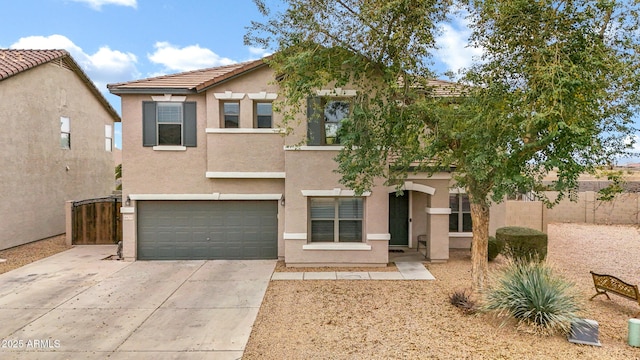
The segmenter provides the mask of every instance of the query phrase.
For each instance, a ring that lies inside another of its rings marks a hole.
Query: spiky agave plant
[[[479,310],[487,312],[495,312],[500,317],[514,317],[520,324],[530,325],[542,333],[551,334],[558,332],[570,333],[572,321],[580,321],[577,314],[580,310],[580,304],[573,288],[573,284],[554,274],[551,268],[544,263],[534,262],[511,262],[502,270],[498,273],[493,283],[488,286],[483,293],[483,302]]]

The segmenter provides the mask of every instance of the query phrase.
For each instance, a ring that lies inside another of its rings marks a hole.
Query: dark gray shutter
[[[157,145],[157,137],[156,114],[156,103],[154,102],[143,101],[143,141],[143,146],[148,147]]]
[[[322,145],[323,125],[323,114],[320,97],[309,97],[308,100],[307,116],[308,120],[307,128],[308,138],[308,145]]]
[[[196,102],[185,102],[183,105],[183,145],[187,147],[197,147],[197,131],[196,108]]]

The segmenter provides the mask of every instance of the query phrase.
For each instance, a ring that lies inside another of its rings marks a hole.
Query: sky
[[[0,25],[0,48],[25,49],[66,49],[83,69],[115,109],[120,113],[120,98],[107,92],[106,84],[122,82],[203,68],[225,65],[260,58],[271,53],[274,49],[260,49],[245,45],[243,39],[251,22],[264,20],[251,0],[1,0],[4,15]],[[468,47],[467,42],[469,32],[466,19],[460,16],[443,25],[441,34],[437,40],[439,48],[433,55],[434,69],[440,74],[451,71],[455,72],[471,64],[473,58],[481,54],[480,50]],[[115,146],[121,148],[121,129],[118,123],[115,128]],[[279,0],[266,0],[266,4],[277,5]]]

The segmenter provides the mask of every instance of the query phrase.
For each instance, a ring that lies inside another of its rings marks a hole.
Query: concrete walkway
[[[275,265],[276,261],[148,261],[126,262],[102,259],[116,253],[115,246],[77,246],[67,251],[0,275],[0,359],[215,359],[228,360],[241,358]]]
[[[398,272],[274,272],[270,280],[435,280],[435,278],[424,266],[421,262],[395,262]]]

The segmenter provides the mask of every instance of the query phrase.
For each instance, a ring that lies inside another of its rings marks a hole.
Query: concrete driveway
[[[275,261],[198,261],[126,262],[102,259],[116,253],[115,246],[77,246],[72,249],[7,273],[0,275],[0,359],[11,359],[237,359],[241,357],[275,265]]]

